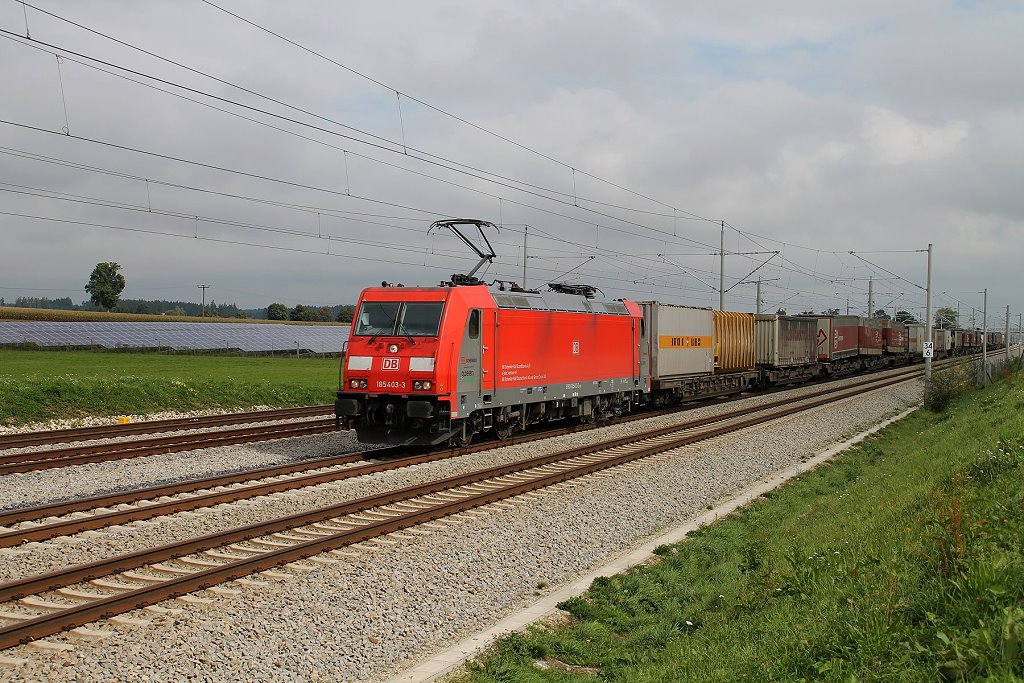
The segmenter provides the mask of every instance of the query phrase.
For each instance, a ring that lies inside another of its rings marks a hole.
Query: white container
[[[699,308],[652,302],[638,302],[643,312],[646,327],[646,347],[641,351],[650,358],[650,376],[652,381],[688,376],[714,373],[714,332],[713,311],[709,308]]]
[[[756,315],[756,364],[764,366],[780,368],[812,364],[817,362],[816,338],[818,331],[818,322],[816,318],[770,315]]]

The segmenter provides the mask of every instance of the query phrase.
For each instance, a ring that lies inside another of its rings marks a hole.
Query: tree
[[[352,322],[355,311],[355,305],[341,305],[337,317],[337,322],[341,322],[345,323]]]
[[[782,308],[779,308],[776,313],[776,315],[784,316],[787,315],[786,309]]]
[[[116,306],[121,293],[127,285],[124,276],[118,272],[122,267],[116,262],[104,262],[96,265],[91,274],[89,282],[84,288],[86,292],[90,294],[91,299],[94,304],[109,311]]]
[[[312,312],[306,305],[298,304],[289,312],[289,320],[294,321],[303,321],[307,322],[312,320]]]
[[[322,306],[311,310],[310,320],[318,322],[331,322],[332,318],[332,311],[330,306]]]
[[[940,329],[953,329],[958,327],[958,314],[956,309],[949,307],[941,307],[935,312],[934,321],[934,327]]]
[[[877,319],[882,319],[889,320],[890,317],[884,309],[879,309],[874,312],[873,317]]]
[[[840,313],[840,308],[830,308],[822,311],[823,315],[834,316]]]
[[[272,303],[267,308],[267,320],[288,320],[288,309],[284,304],[278,303]]]
[[[917,323],[918,321],[914,315],[907,311],[903,310],[897,310],[895,317],[896,322],[905,323]]]

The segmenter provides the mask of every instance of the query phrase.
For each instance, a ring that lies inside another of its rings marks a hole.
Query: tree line
[[[0,296],[0,306],[8,306],[54,310],[102,311],[135,314],[148,314],[182,316],[234,318],[242,319],[246,318],[314,322],[351,322],[356,308],[351,305],[317,306],[297,305],[291,309],[280,303],[272,303],[267,308],[241,309],[235,304],[219,304],[213,299],[207,305],[186,301],[173,301],[158,299],[122,299],[121,294],[126,285],[126,279],[121,272],[121,265],[114,261],[96,264],[84,289],[90,295],[90,299],[79,304],[74,303],[70,297],[53,298],[20,296],[13,302],[7,302]]]
[[[315,306],[308,306],[299,304],[290,309],[282,303],[272,303],[266,310],[266,317],[270,320],[282,320],[316,322],[351,322],[354,316],[355,310],[355,305]]]

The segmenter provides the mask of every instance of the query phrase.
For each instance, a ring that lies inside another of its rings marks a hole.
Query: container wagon
[[[819,373],[816,343],[818,328],[818,322],[816,318],[760,314],[755,316],[756,364],[760,372],[762,384],[766,386],[791,382],[814,377]]]
[[[817,322],[816,344],[818,360],[825,364],[824,371],[830,375],[838,375],[847,374],[860,370],[862,366],[860,356],[860,318],[856,316],[831,316],[816,318]]]
[[[639,303],[645,324],[639,374],[650,377],[650,401],[657,406],[693,398],[736,393],[756,384],[758,377],[754,364],[754,316],[749,314],[722,312],[710,309],[648,301]]]
[[[887,366],[889,358],[883,357],[885,345],[884,333],[885,328],[883,319],[860,317],[858,321],[858,338],[859,354],[862,358],[862,369],[874,369]]]

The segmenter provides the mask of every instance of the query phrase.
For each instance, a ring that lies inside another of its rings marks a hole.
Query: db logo
[[[397,357],[386,357],[382,359],[382,363],[381,370],[387,370],[396,371],[400,369],[400,359]]]
[[[580,343],[577,339],[572,342],[572,353],[575,355],[579,355],[580,351]]]

